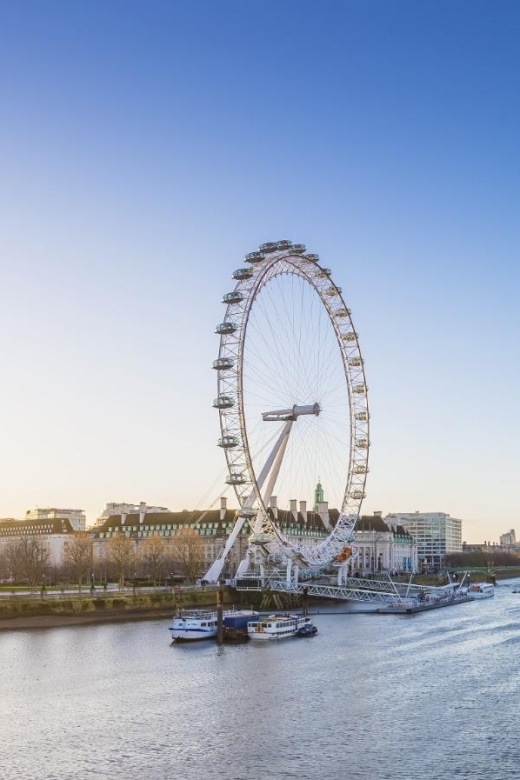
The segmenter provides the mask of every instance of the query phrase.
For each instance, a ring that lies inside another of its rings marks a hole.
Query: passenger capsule
[[[354,473],[357,474],[364,474],[368,473],[369,470],[367,466],[360,464],[354,466]]]
[[[263,253],[270,253],[276,251],[277,246],[275,242],[266,242],[268,243],[261,244],[259,248],[259,251]]]
[[[358,421],[366,421],[370,418],[367,411],[362,411],[355,414],[355,419]]]
[[[337,316],[341,317],[345,317],[350,316],[351,312],[351,310],[345,307],[340,307],[342,308],[337,309],[335,313]]]
[[[352,499],[359,500],[363,499],[367,496],[366,495],[363,491],[358,490],[354,490],[349,494]]]
[[[233,304],[241,302],[245,298],[244,294],[237,290],[236,290],[223,295],[222,302],[226,304]]]
[[[231,448],[238,446],[239,441],[237,436],[226,434],[228,435],[224,435],[218,440],[217,445],[222,448],[226,449]]]
[[[245,261],[251,263],[258,263],[264,260],[265,258],[265,254],[259,251],[255,251],[250,253],[245,256]]]
[[[353,386],[353,392],[356,394],[362,395],[366,394],[367,390],[367,388],[365,384],[358,384]]]
[[[231,472],[226,479],[226,483],[230,485],[239,485],[243,484],[247,482],[245,475],[241,472]]]
[[[343,333],[342,337],[345,342],[355,342],[357,338],[357,333],[353,331],[348,331],[344,333]]]
[[[276,243],[276,249],[279,250],[285,250],[289,249],[292,245],[292,242],[288,240],[282,240],[277,242]]]
[[[227,370],[233,368],[235,362],[234,359],[227,357],[222,357],[213,361],[212,365],[213,369],[218,370]]]
[[[368,447],[368,440],[365,438],[360,438],[355,441],[355,444],[357,448],[362,449],[367,449]]]
[[[220,323],[216,326],[215,333],[222,335],[228,335],[234,333],[238,327],[234,322],[228,321]]]
[[[306,245],[304,244],[293,244],[291,248],[291,253],[299,254],[303,254],[306,250]]]
[[[235,402],[233,398],[229,396],[225,395],[219,395],[213,402],[213,407],[219,409],[224,409],[233,407]]]
[[[363,359],[358,356],[347,359],[349,360],[348,361],[348,365],[351,367],[358,367],[362,366],[363,362],[362,360]]]
[[[243,281],[241,280],[246,280],[252,277],[254,273],[253,269],[250,267],[246,267],[238,269],[233,272],[232,277],[236,280]]]
[[[316,263],[319,262],[319,255],[317,254],[312,253],[308,253],[306,256],[307,259],[311,261]]]

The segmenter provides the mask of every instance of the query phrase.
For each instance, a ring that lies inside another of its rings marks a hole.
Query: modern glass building
[[[452,517],[448,514],[440,512],[427,513],[415,512],[413,513],[393,513],[386,516],[385,523],[392,525],[400,525],[407,530],[416,542],[419,567],[426,570],[432,570],[443,565],[446,554],[462,551],[462,521]]]

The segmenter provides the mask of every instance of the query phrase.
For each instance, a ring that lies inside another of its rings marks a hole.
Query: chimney
[[[300,501],[299,505],[300,507],[300,514],[302,515],[305,525],[307,525],[307,502],[305,501]]]
[[[221,497],[220,500],[220,521],[224,521],[227,510],[227,498],[225,497]]]
[[[270,503],[269,505],[272,511],[272,513],[276,521],[278,518],[278,511],[277,500],[277,496],[271,496]]]
[[[332,531],[332,527],[330,521],[329,513],[328,508],[328,501],[323,501],[318,504],[318,513],[325,527],[328,531]]]
[[[297,500],[295,499],[291,499],[289,503],[290,503],[290,511],[292,514],[295,522],[297,522],[298,518],[297,517]]]
[[[140,502],[139,509],[139,523],[141,526],[145,518],[147,509],[147,506],[145,502]]]

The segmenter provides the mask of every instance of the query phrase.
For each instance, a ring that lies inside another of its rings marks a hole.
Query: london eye
[[[249,554],[240,566],[243,575],[254,561],[279,561],[305,568],[321,568],[346,556],[365,493],[369,448],[369,414],[366,379],[358,336],[340,287],[333,281],[331,270],[302,244],[281,241],[266,243],[245,256],[245,264],[233,273],[234,288],[221,299],[226,307],[224,317],[215,329],[220,339],[218,356],[213,363],[217,376],[217,395],[213,403],[220,416],[220,436],[218,444],[225,454],[228,474],[225,481],[234,488],[239,506],[234,526],[220,554],[206,574],[207,581],[218,581],[228,554],[245,524],[250,527]],[[288,507],[305,515],[318,475],[327,491],[328,504],[339,510],[324,532],[313,536],[291,535],[277,520],[279,508]]]

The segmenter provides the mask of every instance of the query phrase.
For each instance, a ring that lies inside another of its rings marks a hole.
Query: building
[[[115,502],[106,504],[104,509],[97,521],[97,524],[103,524],[108,518],[119,514],[123,519],[128,515],[138,514],[141,523],[147,514],[168,513],[169,511],[166,507],[148,506],[145,501],[138,504],[125,503],[127,502],[120,503]]]
[[[74,536],[74,530],[68,518],[53,518],[51,519],[33,519],[19,520],[9,519],[0,521],[0,553],[5,553],[8,546],[13,543],[28,538],[34,538],[43,543],[50,553],[47,564],[48,568],[59,567],[64,563],[64,554],[68,541]],[[3,572],[3,576],[8,576],[8,572]]]
[[[73,531],[84,532],[86,527],[86,520],[85,511],[80,509],[62,509],[49,507],[45,508],[37,507],[26,512],[25,520],[33,522],[38,521],[49,521],[61,519],[65,519],[69,521]]]
[[[362,576],[385,571],[393,573],[411,573],[417,571],[418,565],[417,545],[411,534],[401,525],[394,523],[388,523],[383,520],[380,512],[370,516],[363,516],[356,522],[354,537],[352,544],[353,551],[352,564],[350,568],[350,573],[359,572]]]
[[[504,534],[500,535],[500,546],[506,549],[514,550],[517,546],[515,530],[511,529]]]
[[[135,559],[140,560],[140,546],[146,538],[157,535],[165,539],[165,556],[173,574],[183,574],[175,569],[175,538],[185,529],[192,529],[203,541],[199,575],[203,575],[221,552],[236,520],[236,510],[227,508],[227,498],[221,498],[220,508],[216,510],[174,512],[160,508],[148,507],[146,512],[141,511],[144,505],[125,505],[107,504],[106,512],[113,508],[119,510],[103,519],[102,515],[95,528],[91,530],[95,569],[106,567],[107,555],[107,540],[121,532],[134,542]],[[401,572],[412,572],[418,569],[417,543],[404,527],[394,521],[390,524],[384,522],[380,512],[371,517],[365,516],[358,521],[352,543],[353,554],[350,565],[350,573],[370,574],[382,571]],[[281,532],[292,544],[317,545],[331,533],[339,516],[338,510],[330,509],[325,501],[318,502],[316,511],[308,509],[305,501],[290,500],[288,509],[279,509],[277,499],[274,495],[270,501],[268,513]],[[251,530],[246,521],[224,565],[223,577],[233,577],[247,552]]]
[[[416,543],[419,565],[422,570],[434,570],[439,568],[443,565],[446,554],[462,552],[462,521],[442,512],[422,513],[417,511],[413,513],[391,513],[385,517],[385,523],[392,525],[398,525],[402,527],[412,536]]]
[[[191,529],[203,540],[201,565],[198,573],[201,577],[213,561],[218,557],[235,522],[236,510],[227,508],[227,499],[221,497],[220,508],[216,510],[173,512],[162,507],[148,507],[144,504],[134,505],[107,504],[105,512],[113,508],[119,510],[105,517],[101,516],[95,528],[90,531],[93,541],[93,551],[94,567],[103,567],[107,559],[106,548],[107,541],[116,534],[123,533],[134,542],[135,557],[139,558],[140,546],[145,539],[152,536],[160,536],[166,540],[165,556],[170,562],[172,569],[175,556],[175,539],[183,530]],[[247,548],[250,529],[244,526],[231,552],[223,575],[230,576],[234,573]],[[182,572],[172,571],[168,573],[179,574]],[[125,511],[131,508],[135,511]]]

